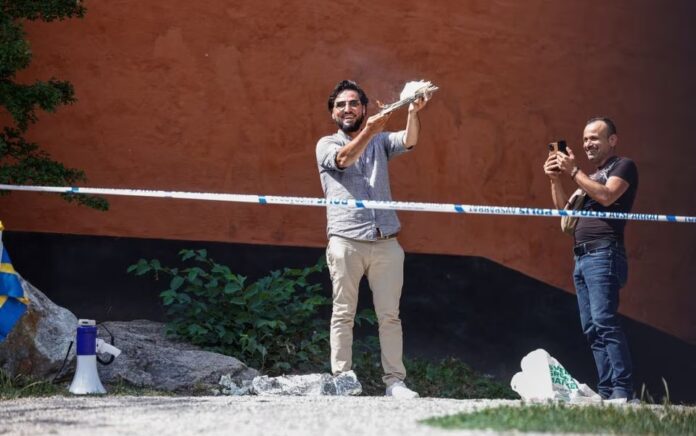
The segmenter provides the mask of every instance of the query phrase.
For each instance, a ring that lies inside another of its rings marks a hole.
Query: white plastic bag
[[[601,397],[586,385],[575,380],[559,362],[543,349],[538,349],[526,355],[521,362],[521,371],[514,375],[511,381],[511,386],[525,401],[532,402],[561,401],[574,403],[601,402]]]

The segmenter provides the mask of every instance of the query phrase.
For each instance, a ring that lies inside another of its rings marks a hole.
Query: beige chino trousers
[[[403,350],[403,338],[401,322],[399,315],[399,305],[403,282],[404,252],[396,238],[371,242],[353,240],[331,235],[327,249],[327,261],[333,286],[333,308],[330,328],[331,362],[332,373],[336,374],[350,370],[352,366],[353,327],[357,308],[359,284],[363,274],[367,276],[372,293],[374,306],[378,321],[381,358],[384,374],[383,380],[387,386],[406,377],[406,371],[402,360]]]

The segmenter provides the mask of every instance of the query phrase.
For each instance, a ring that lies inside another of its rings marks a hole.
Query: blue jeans
[[[622,244],[613,242],[609,246],[590,251],[575,258],[574,280],[582,328],[592,350],[599,378],[598,391],[603,398],[631,398],[633,394],[632,375],[632,363],[626,338],[622,330],[617,313],[619,304],[619,290],[626,283],[628,272],[625,250]]]

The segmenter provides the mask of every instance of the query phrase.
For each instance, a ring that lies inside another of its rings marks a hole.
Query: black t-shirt
[[[613,176],[621,178],[629,184],[627,190],[618,200],[608,207],[603,206],[588,195],[585,199],[582,210],[588,210],[612,212],[630,212],[635,198],[638,186],[638,171],[634,162],[627,158],[614,156],[589,177],[593,180],[605,185],[608,179]],[[604,239],[622,241],[626,220],[587,218],[579,218],[574,235],[576,244],[584,243],[590,241]]]

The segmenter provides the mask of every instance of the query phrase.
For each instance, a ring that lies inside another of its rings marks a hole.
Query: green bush
[[[156,280],[168,279],[168,288],[160,293],[168,317],[167,332],[208,350],[234,356],[267,374],[329,372],[329,329],[328,310],[324,311],[331,303],[323,294],[320,283],[311,283],[312,275],[324,271],[326,267],[323,257],[313,266],[301,269],[286,268],[281,271],[274,271],[252,283],[247,283],[247,278],[231,271],[229,267],[217,263],[207,255],[206,250],[183,250],[178,254],[187,265],[176,269],[164,266],[156,259],[149,260],[142,259],[128,268],[128,272],[138,275],[153,274]],[[510,388],[488,377],[476,373],[460,360],[449,358],[436,363],[420,359],[404,359],[408,375],[407,384],[425,397],[474,398],[518,398]],[[354,340],[353,366],[366,395],[384,395],[383,372],[380,361],[379,341],[375,335]],[[358,313],[354,321],[358,326],[363,323],[376,324],[376,315],[371,308]],[[323,320],[321,313],[328,314]]]
[[[422,397],[466,399],[519,399],[518,395],[507,385],[489,376],[477,373],[464,362],[453,357],[449,357],[436,362],[420,358],[405,358],[404,362],[407,372],[406,384]],[[375,336],[369,336],[354,345],[353,362],[354,370],[363,387],[363,395],[384,395],[385,386],[382,380],[383,372],[380,360],[379,342]]]
[[[502,383],[488,375],[479,374],[461,360],[452,357],[448,357],[437,362],[433,362],[422,359],[412,359],[405,362],[410,381],[410,385],[424,397],[434,397],[464,399],[519,399],[518,395],[506,384]]]
[[[217,263],[207,255],[206,250],[187,250],[180,250],[181,261],[190,264],[186,267],[172,268],[161,265],[157,259],[148,260],[142,259],[128,268],[128,272],[140,275],[151,273],[156,279],[169,278],[168,288],[160,293],[168,317],[167,332],[208,350],[234,356],[251,366],[270,374],[278,374],[305,370],[309,368],[325,368],[328,360],[328,320],[318,318],[318,310],[331,302],[322,294],[322,284],[310,282],[310,275],[323,271],[327,265],[322,257],[316,265],[301,269],[286,268],[281,271],[276,270],[252,283],[247,283],[247,277],[232,272],[230,268]]]

